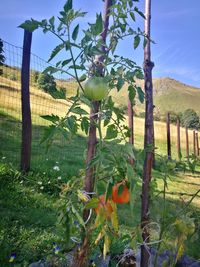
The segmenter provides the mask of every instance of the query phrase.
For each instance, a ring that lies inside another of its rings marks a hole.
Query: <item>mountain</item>
[[[200,88],[190,86],[168,77],[158,78],[153,79],[154,100],[155,110],[163,115],[169,111],[177,113],[185,110],[189,108],[194,109],[200,116]],[[127,101],[127,86],[125,86],[117,96],[114,92],[112,94],[116,102],[121,106],[125,106]],[[144,104],[140,104],[137,100],[136,108],[135,106],[136,113],[140,113],[140,112],[144,111]],[[140,80],[136,83],[143,88],[144,82]]]

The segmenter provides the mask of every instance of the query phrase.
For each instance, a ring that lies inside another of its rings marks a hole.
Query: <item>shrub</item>
[[[45,73],[40,73],[38,78],[37,81],[38,87],[44,91],[48,93],[52,93],[52,92],[56,91],[56,83],[54,77],[52,75]]]
[[[199,129],[200,127],[200,120],[198,114],[192,109],[188,109],[184,111],[182,117],[181,121],[183,126],[193,129]]]

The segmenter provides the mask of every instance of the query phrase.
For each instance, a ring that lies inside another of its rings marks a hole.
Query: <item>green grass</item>
[[[19,168],[20,158],[21,135],[19,82],[3,78],[4,89],[0,91],[0,163],[0,180],[1,184],[0,191],[0,239],[0,262],[1,267],[7,267],[10,253],[14,251],[17,252],[16,263],[20,266],[27,266],[29,263],[52,255],[52,243],[59,239],[56,230],[56,224],[59,205],[59,188],[61,184],[67,181],[73,176],[78,174],[78,170],[85,167],[84,151],[87,145],[87,141],[85,137],[80,135],[73,139],[67,141],[59,136],[55,137],[54,143],[47,154],[45,152],[45,145],[40,143],[46,123],[40,116],[41,115],[54,113],[61,116],[64,114],[67,108],[67,104],[63,102],[58,102],[36,88],[32,86],[32,93],[33,133],[31,172],[26,178],[15,170]],[[185,204],[199,188],[200,180],[199,174],[176,172],[168,182],[167,199],[167,209],[172,218],[176,216],[177,210],[181,209]],[[200,201],[198,195],[187,209],[195,219],[196,225],[196,235],[187,239],[186,253],[196,258],[199,258],[199,245],[200,239],[199,235]],[[122,231],[130,230],[134,226],[139,224],[140,220],[140,193],[138,193],[134,214],[130,217],[130,212],[129,205],[119,206],[119,220]],[[166,127],[164,123],[159,122],[155,122],[155,130],[157,153],[164,155],[166,154]],[[140,118],[135,118],[135,145],[136,149],[141,149],[143,145],[144,120]],[[151,219],[157,222],[163,202],[162,197],[156,192],[152,200]],[[157,191],[162,191],[162,173],[157,170],[153,172],[153,176],[152,181],[157,183]],[[176,127],[172,125],[171,129],[172,143],[172,152],[173,158],[176,158]],[[185,153],[184,129],[181,129],[182,151],[184,157]],[[14,91],[16,102],[8,102]],[[190,147],[192,147],[192,132],[189,130],[190,142]],[[53,169],[54,166],[59,166],[59,172]],[[9,163],[14,167],[6,167],[5,163]],[[170,91],[174,82],[172,82],[167,90]],[[38,110],[37,101],[43,108]],[[181,101],[185,101],[184,100],[189,91],[187,93]],[[126,97],[120,97],[124,102]],[[191,95],[194,90],[191,88]],[[61,176],[61,181],[57,178]],[[164,91],[165,87],[161,84]],[[174,88],[175,91],[180,89]],[[100,189],[103,191],[104,187]]]

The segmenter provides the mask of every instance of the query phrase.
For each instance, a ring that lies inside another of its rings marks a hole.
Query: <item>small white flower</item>
[[[48,184],[50,184],[51,183],[49,179]]]
[[[59,166],[55,166],[54,165],[53,170],[58,171],[60,170]]]
[[[21,180],[20,183],[21,184],[25,181]]]
[[[61,180],[61,176],[60,176],[56,178],[59,180]]]
[[[43,190],[44,188],[44,186],[41,186],[40,189]]]
[[[7,158],[5,157],[4,155],[2,158],[3,160]]]
[[[56,164],[59,164],[59,162],[56,162]]]
[[[46,172],[43,172],[43,174],[46,174]]]
[[[42,181],[40,181],[39,180],[38,185],[42,185]]]

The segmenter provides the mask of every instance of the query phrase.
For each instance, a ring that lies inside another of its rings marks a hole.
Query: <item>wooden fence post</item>
[[[199,143],[198,136],[198,132],[196,132],[196,144],[197,152],[197,156],[199,156]]]
[[[193,130],[193,152],[195,156],[196,154],[196,137],[195,130]]]
[[[21,170],[27,173],[30,169],[31,151],[32,127],[31,119],[30,98],[29,86],[30,66],[31,47],[32,37],[32,33],[29,32],[25,30],[24,32],[23,51],[22,63],[21,76],[21,93],[22,115],[22,135],[21,156]]]
[[[168,159],[171,159],[171,144],[170,129],[170,115],[171,114],[167,113],[166,123],[167,129],[167,151]]]
[[[181,151],[180,136],[180,120],[181,119],[177,118],[177,147],[178,159],[181,160]]]
[[[188,160],[189,158],[189,142],[188,133],[188,129],[189,128],[185,127],[186,141],[186,156]]]

